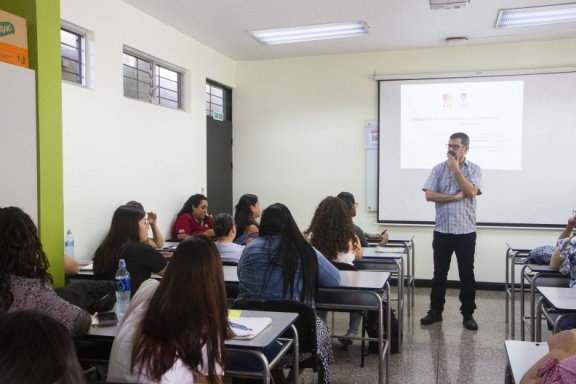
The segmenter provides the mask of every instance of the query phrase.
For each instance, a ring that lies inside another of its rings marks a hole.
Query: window
[[[161,105],[176,109],[183,109],[183,89],[184,71],[150,56],[125,47],[123,57],[124,96],[155,104]]]
[[[218,120],[223,120],[232,121],[232,101],[231,103],[232,92],[230,88],[223,86],[209,80],[206,85],[206,115],[211,116]]]
[[[86,33],[74,29],[70,26],[63,23],[61,30],[61,62],[62,80],[86,86]]]

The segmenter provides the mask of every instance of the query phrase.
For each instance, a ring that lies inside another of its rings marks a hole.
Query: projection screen
[[[553,69],[489,73],[479,72],[466,74],[377,77],[379,89],[378,214],[378,223],[433,224],[435,214],[434,203],[426,202],[422,187],[432,167],[446,159],[446,143],[453,132],[466,132],[470,138],[470,147],[467,158],[483,168],[482,195],[477,197],[477,220],[479,226],[544,227],[563,226],[576,207],[576,172],[572,169],[576,152],[576,68]]]

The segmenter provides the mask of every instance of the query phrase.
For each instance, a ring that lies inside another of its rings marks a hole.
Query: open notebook
[[[235,336],[233,337],[236,339],[249,339],[253,338],[262,332],[266,328],[271,325],[273,319],[265,317],[230,317],[229,320],[231,328]]]

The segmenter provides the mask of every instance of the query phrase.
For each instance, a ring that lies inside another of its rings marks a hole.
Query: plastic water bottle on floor
[[[119,268],[116,273],[115,277],[116,289],[116,312],[120,320],[123,317],[130,303],[131,290],[130,275],[126,268],[126,264],[124,259],[120,259],[119,264]]]
[[[74,259],[74,237],[70,229],[68,229],[65,237],[64,246],[64,254],[70,258]]]

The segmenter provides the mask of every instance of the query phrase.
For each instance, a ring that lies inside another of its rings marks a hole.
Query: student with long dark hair
[[[260,207],[258,197],[253,194],[244,194],[239,200],[235,208],[234,220],[236,225],[237,233],[234,242],[238,244],[245,244],[250,240],[258,237],[259,225],[255,220],[260,217]]]
[[[26,310],[37,310],[46,314],[65,325],[72,335],[77,336],[85,334],[90,327],[91,317],[88,312],[67,302],[58,296],[52,287],[52,275],[48,273],[49,263],[39,238],[37,229],[30,216],[17,207],[0,208],[0,317],[11,312]]]
[[[37,311],[20,311],[0,316],[0,383],[16,383],[39,384],[49,383],[70,384],[86,383],[85,377],[76,356],[76,351],[72,337],[64,325],[47,315]]]
[[[325,257],[308,243],[301,233],[288,208],[282,204],[276,203],[265,209],[262,216],[260,227],[260,237],[246,245],[238,266],[239,287],[240,293],[236,301],[251,300],[298,300],[315,308],[314,298],[317,287],[334,287],[339,285],[340,279],[340,273]],[[328,365],[333,362],[333,354],[330,336],[324,321],[317,317],[316,325],[317,331],[318,356],[325,372],[324,377],[325,382],[330,383]],[[274,369],[272,373],[276,383],[282,383],[286,380],[281,369]],[[290,357],[279,364],[280,367],[291,367]]]
[[[363,254],[359,239],[355,233],[351,217],[348,208],[342,199],[330,196],[322,200],[315,212],[308,229],[305,231],[305,235],[313,246],[321,252],[329,261],[349,264],[353,265],[354,260],[362,258]],[[364,313],[353,310],[350,314],[349,328],[345,335],[347,337],[355,337],[358,331],[358,327]],[[338,339],[342,344],[347,346],[352,344],[352,339]],[[324,312],[320,315],[325,319],[327,313]]]
[[[115,210],[109,231],[95,253],[93,259],[93,266],[95,279],[104,280],[110,280],[114,279],[120,259],[124,259],[131,278],[131,295],[133,296],[142,282],[149,278],[152,273],[163,275],[167,262],[161,254],[147,244],[149,225],[144,211],[138,207],[123,205]]]
[[[205,195],[200,194],[196,194],[189,197],[179,212],[172,228],[172,237],[179,239],[183,239],[198,234],[204,234],[210,237],[214,237],[214,232],[212,229],[212,219],[208,214],[208,201]]]
[[[147,212],[145,210],[142,204],[136,201],[130,201],[125,204],[128,206],[134,206],[139,208],[146,212],[146,214],[152,234],[152,238],[148,237],[146,243],[154,248],[160,248],[164,246],[164,239],[162,233],[159,229],[157,223],[157,215],[154,211]]]
[[[146,383],[151,382],[189,383],[194,382],[215,384],[221,383],[224,364],[224,341],[232,335],[227,318],[226,294],[221,261],[213,241],[201,234],[182,241],[178,246],[166,270],[166,274],[160,282],[150,279],[144,282],[132,301],[120,325],[112,347],[108,375],[109,381]]]

